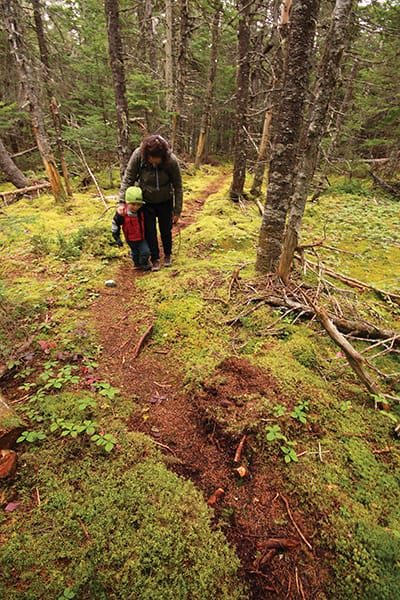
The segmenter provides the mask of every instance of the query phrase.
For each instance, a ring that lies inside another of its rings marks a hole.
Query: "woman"
[[[145,236],[151,250],[152,271],[158,271],[160,267],[160,254],[157,236],[157,220],[162,243],[164,255],[164,266],[169,267],[172,263],[172,226],[178,222],[182,209],[182,179],[180,167],[176,157],[172,152],[169,144],[161,135],[151,135],[143,139],[142,144],[132,154],[121,183],[120,196],[121,202],[125,202],[125,190],[137,182],[143,193],[145,220]]]

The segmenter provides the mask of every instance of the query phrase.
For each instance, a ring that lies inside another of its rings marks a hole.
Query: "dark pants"
[[[130,248],[130,254],[135,266],[145,269],[150,268],[148,264],[149,259],[150,255],[150,250],[148,244],[146,240],[142,240],[140,241],[126,241]]]
[[[172,251],[172,220],[173,204],[171,199],[170,201],[154,204],[147,203],[144,207],[145,217],[145,236],[150,248],[151,256],[151,261],[159,260],[160,255],[157,232],[157,220],[164,252],[164,256],[171,255]]]

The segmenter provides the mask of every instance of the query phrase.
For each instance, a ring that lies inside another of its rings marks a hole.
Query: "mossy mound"
[[[239,563],[221,532],[210,529],[210,511],[192,484],[172,474],[158,461],[148,439],[139,435],[132,435],[112,458],[95,451],[91,453],[86,449],[84,458],[77,453],[76,441],[67,443],[58,457],[43,449],[24,455],[18,481],[20,505],[2,524],[3,535],[7,540],[0,550],[1,573],[0,596],[12,600],[32,600],[69,597],[92,600],[138,598],[142,600],[211,599],[217,597],[228,600],[243,598],[244,591],[237,577]],[[34,503],[30,494],[37,489]],[[75,454],[75,461],[71,463],[71,454]],[[21,494],[21,489],[25,489],[25,499]]]

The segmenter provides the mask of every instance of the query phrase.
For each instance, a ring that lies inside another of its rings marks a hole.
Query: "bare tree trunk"
[[[16,13],[17,5],[9,0],[0,0],[3,14],[4,23],[7,30],[11,51],[14,57],[18,71],[21,84],[28,102],[34,136],[51,186],[54,197],[57,202],[65,202],[67,198],[66,193],[63,187],[60,175],[57,169],[55,160],[45,128],[43,114],[39,102],[39,95],[36,82],[31,64],[30,58],[24,45],[23,38]]]
[[[29,181],[16,165],[8,153],[1,139],[0,140],[0,169],[6,174],[8,182],[9,181],[18,188],[23,188],[29,186]]]
[[[53,92],[55,87],[51,77],[50,70],[49,55],[44,30],[39,0],[31,0],[33,8],[35,27],[39,48],[41,61],[43,66],[43,74],[53,122],[57,137],[56,139],[58,152],[66,189],[68,196],[72,197],[72,190],[65,156],[64,147],[61,131],[61,121],[59,115],[58,106]]]
[[[148,52],[148,63],[150,67],[152,78],[159,78],[159,74],[158,72],[157,65],[156,46],[154,38],[154,32],[152,10],[152,0],[145,0],[144,23],[144,38],[146,43],[146,47]]]
[[[166,37],[165,52],[165,73],[166,95],[166,111],[171,117],[174,109],[175,99],[173,74],[174,72],[174,48],[173,25],[173,4],[172,0],[165,0]],[[172,147],[174,141],[175,133],[174,126],[171,130],[170,140]]]
[[[118,0],[105,0],[105,9],[109,47],[109,54],[114,86],[114,93],[117,115],[118,141],[118,150],[121,176],[124,173],[132,152],[132,147],[130,141],[130,133],[125,75],[119,17],[119,4]]]
[[[237,71],[236,112],[234,128],[233,145],[233,176],[230,191],[230,198],[234,201],[238,202],[243,194],[246,172],[246,136],[247,112],[249,93],[249,85],[250,63],[249,53],[250,49],[251,2],[247,0],[238,0],[238,48]]]
[[[200,130],[195,159],[195,169],[199,168],[201,163],[201,159],[204,149],[206,138],[210,125],[214,88],[217,66],[218,46],[219,42],[220,24],[221,11],[222,9],[221,5],[218,1],[213,17],[211,29],[212,33],[211,49],[209,71],[209,72],[204,101],[204,110],[201,117]]]
[[[328,148],[324,157],[324,164],[313,194],[312,201],[316,200],[319,196],[323,188],[325,179],[327,175],[331,159],[337,146],[342,127],[353,96],[353,87],[356,76],[359,69],[359,62],[356,58],[353,63],[347,84],[345,93],[334,124]]]
[[[295,184],[294,192],[291,199],[283,248],[278,271],[281,278],[287,282],[294,255],[298,242],[298,238],[307,199],[308,192],[317,163],[319,147],[324,133],[328,112],[329,104],[336,86],[337,75],[341,58],[345,47],[346,38],[353,0],[337,0],[333,13],[330,27],[325,44],[324,52],[318,70],[311,116],[307,133],[304,150],[300,159]]]
[[[184,147],[184,131],[182,118],[183,114],[183,108],[185,104],[185,93],[187,74],[187,58],[189,35],[189,19],[188,0],[180,0],[179,5],[180,22],[179,33],[179,43],[177,55],[176,72],[176,94],[175,103],[176,125],[176,132],[173,147],[176,152],[182,152]]]
[[[269,180],[265,208],[260,231],[257,253],[256,269],[261,272],[273,272],[277,269],[281,253],[286,217],[293,186],[297,152],[301,132],[303,111],[310,78],[312,51],[320,0],[295,0],[293,4],[288,40],[285,74],[279,109],[280,120],[279,127],[274,133],[273,147],[269,171]]]
[[[261,191],[267,160],[267,152],[269,144],[271,125],[273,112],[279,101],[283,75],[283,68],[284,46],[287,35],[290,10],[292,5],[292,0],[285,0],[281,12],[280,22],[273,36],[273,45],[276,46],[275,53],[272,62],[272,75],[270,81],[269,90],[267,94],[267,105],[259,150],[254,169],[254,176],[251,190],[251,194],[257,197],[261,195]]]

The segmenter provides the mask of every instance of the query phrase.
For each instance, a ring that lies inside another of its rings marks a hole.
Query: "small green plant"
[[[72,600],[76,595],[72,588],[68,587],[69,588],[65,588],[61,596],[58,597],[58,600]]]
[[[286,437],[283,433],[282,435],[281,429],[279,425],[274,425],[266,427],[267,433],[266,437],[267,441],[273,441],[281,439],[286,441]]]
[[[27,431],[27,430],[21,433],[21,434],[16,441],[18,443],[26,442],[33,443],[46,439],[46,434],[42,431],[37,432],[35,431]]]
[[[279,425],[273,425],[266,428],[268,432],[266,436],[267,441],[271,441],[282,440],[284,444],[280,446],[280,450],[284,453],[284,459],[286,463],[294,462],[298,462],[298,458],[296,453],[294,447],[297,443],[294,441],[289,441],[286,436],[283,434]]]
[[[91,441],[95,442],[98,446],[102,447],[108,452],[112,451],[117,443],[117,441],[115,437],[110,434],[105,434],[101,432],[102,433],[96,434],[95,434],[91,437]]]
[[[306,411],[309,410],[309,402],[307,401],[300,401],[294,408],[294,409],[290,416],[295,419],[299,420],[301,423],[305,424],[307,421],[307,416]]]
[[[97,404],[97,403],[94,399],[90,398],[84,398],[79,401],[78,408],[80,410],[85,410],[88,408],[96,408]]]
[[[274,417],[279,418],[277,417],[283,416],[286,412],[286,407],[283,406],[278,404],[273,407],[273,411]]]
[[[93,384],[97,389],[99,391],[100,395],[104,396],[111,400],[119,393],[118,389],[114,388],[109,384],[105,382],[96,382]]]
[[[80,433],[85,433],[92,436],[95,432],[96,424],[90,420],[85,420],[80,423],[74,423],[58,418],[54,421],[53,421],[50,427],[50,431],[54,432],[61,429],[61,437],[70,436],[76,438]]]
[[[297,444],[295,441],[286,441],[286,446],[279,446],[282,451],[284,455],[284,459],[286,463],[290,463],[291,461],[296,462],[298,462],[298,458],[294,448]]]

